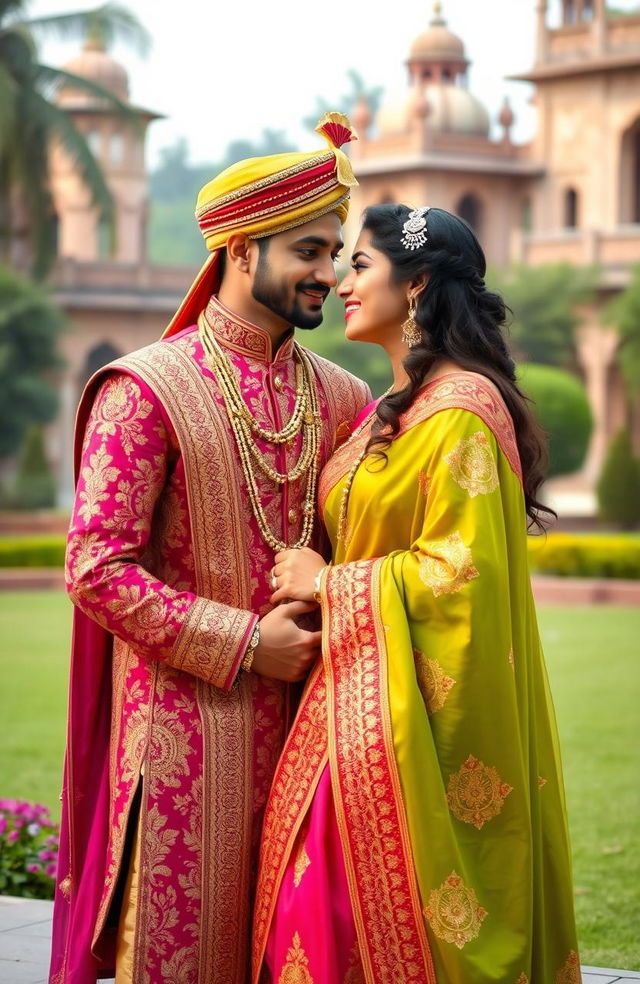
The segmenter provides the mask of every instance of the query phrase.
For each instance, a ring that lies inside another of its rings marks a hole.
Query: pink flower
[[[57,863],[51,863],[45,866],[45,872],[50,878],[55,878],[57,871]]]
[[[26,869],[28,872],[36,874],[42,872],[42,866],[36,863],[31,863],[26,866]]]
[[[11,844],[15,843],[19,839],[20,835],[20,830],[11,830],[7,836],[7,842]]]
[[[7,821],[5,817],[1,815],[0,816],[0,835],[4,834],[7,829]]]

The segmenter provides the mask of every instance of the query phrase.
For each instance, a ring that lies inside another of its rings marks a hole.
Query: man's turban
[[[327,112],[315,128],[328,142],[329,150],[313,154],[291,153],[249,159],[233,164],[201,189],[197,200],[196,217],[208,248],[211,253],[165,332],[165,338],[194,323],[218,285],[218,255],[232,234],[240,232],[253,239],[274,235],[307,223],[325,214],[336,211],[342,224],[347,217],[350,188],[357,184],[349,159],[339,147],[356,137],[346,115]]]

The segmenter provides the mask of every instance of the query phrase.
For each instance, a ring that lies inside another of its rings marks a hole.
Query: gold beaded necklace
[[[294,343],[294,354],[297,358],[296,373],[296,401],[290,419],[280,431],[270,430],[259,425],[247,406],[231,363],[215,338],[204,311],[198,319],[199,334],[206,355],[219,384],[236,442],[253,512],[263,539],[275,551],[308,546],[313,532],[321,437],[321,417],[315,379],[310,362],[301,347]],[[289,544],[279,538],[270,527],[260,498],[253,460],[267,477],[279,485],[295,482],[307,473],[302,530],[297,542]],[[289,472],[281,473],[270,465],[255,443],[253,434],[272,444],[280,445],[292,440],[303,429],[302,447],[298,460]]]
[[[355,476],[367,453],[367,444],[357,457],[347,475],[341,495],[337,528],[337,541],[346,547],[347,531],[347,518],[349,498]],[[393,383],[377,402],[371,411],[351,435],[346,443],[345,447],[363,432],[366,426],[368,426],[374,416],[381,401],[393,390]]]

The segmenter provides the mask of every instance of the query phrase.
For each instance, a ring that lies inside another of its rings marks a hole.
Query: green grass
[[[615,608],[548,608],[540,610],[540,623],[560,727],[574,857],[574,876],[582,962],[591,965],[640,970],[640,944],[637,929],[640,913],[640,853],[637,849],[637,826],[640,813],[640,744],[638,740],[640,677],[636,652],[640,631],[640,610]],[[22,797],[47,803],[55,816],[59,816],[59,794],[64,737],[70,621],[70,605],[61,592],[0,593],[0,637],[3,641],[1,657],[0,719],[3,725],[0,752],[0,796]]]

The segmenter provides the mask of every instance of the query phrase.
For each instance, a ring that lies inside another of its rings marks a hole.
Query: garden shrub
[[[549,438],[549,477],[576,472],[583,463],[587,452],[593,425],[593,418],[585,390],[581,382],[569,372],[550,366],[527,363],[518,368],[518,379],[524,392],[534,403],[533,410],[541,426]]]
[[[15,485],[10,495],[10,505],[13,509],[24,510],[44,509],[54,507],[56,500],[56,483],[49,463],[47,459],[42,428],[38,426],[32,426],[27,433],[21,453]]]
[[[622,429],[615,435],[610,444],[596,489],[600,517],[608,521],[617,523],[626,528],[630,528],[640,522],[640,463],[634,456],[632,444],[628,430]]]
[[[65,546],[65,537],[58,535],[35,537],[9,537],[0,539],[0,567],[19,567],[42,568],[60,567],[64,566]]]
[[[528,537],[530,567],[533,572],[565,576],[640,579],[640,538],[621,535],[591,535],[564,533],[551,533],[546,536]]]

